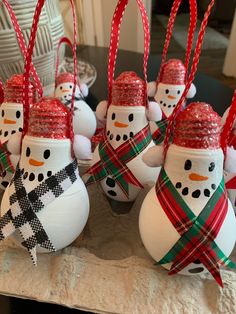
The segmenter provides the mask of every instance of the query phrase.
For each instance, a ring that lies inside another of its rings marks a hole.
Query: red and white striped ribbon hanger
[[[192,64],[189,76],[186,85],[184,92],[181,97],[171,116],[170,115],[168,126],[166,131],[166,135],[164,141],[164,158],[166,155],[166,153],[169,146],[170,137],[172,133],[174,125],[177,115],[181,112],[185,103],[185,99],[188,92],[195,77],[196,72],[200,57],[203,42],[209,17],[211,13],[213,7],[215,3],[215,0],[211,0],[205,13],[202,21],[201,24],[196,45],[194,52]]]
[[[108,70],[108,107],[112,101],[112,86],[114,79],[114,75],[117,57],[118,48],[120,33],[120,28],[123,18],[124,13],[128,4],[128,0],[119,0],[114,13],[112,21],[111,34],[109,51]],[[143,74],[146,85],[147,85],[147,65],[149,53],[150,39],[149,23],[145,7],[142,0],[136,0],[140,11],[142,20],[144,35],[144,47],[143,70]],[[147,96],[147,91],[146,94]]]
[[[197,4],[196,0],[189,0],[190,14],[190,20],[187,39],[187,44],[185,58],[185,69],[186,67],[185,83],[187,80],[188,74],[191,55],[193,43],[194,36],[196,28],[197,22]],[[173,3],[168,23],[167,28],[166,36],[163,50],[161,64],[157,81],[157,85],[160,80],[166,60],[169,47],[173,32],[175,22],[179,8],[182,2],[182,0],[175,0]]]
[[[30,71],[30,67],[32,60],[33,51],[35,44],[37,31],[38,29],[38,25],[42,9],[46,0],[38,0],[34,15],[31,31],[28,48],[27,50],[25,63],[24,70],[24,80],[23,93],[24,121],[23,136],[25,135],[28,129],[29,117],[29,87]],[[71,108],[70,113],[71,113],[70,126],[70,138],[73,143],[74,136],[73,127],[72,119],[73,121],[73,108]],[[75,89],[74,87],[72,96],[74,98]],[[75,86],[76,82],[76,78],[75,77],[75,82],[74,86]],[[74,46],[76,47],[76,43]],[[70,1],[73,2],[73,0]]]
[[[56,65],[55,78],[55,82],[58,75],[59,67],[59,51],[62,44],[65,43],[70,47],[72,51],[74,67],[73,72],[73,77],[74,79],[73,84],[72,101],[71,106],[72,118],[73,120],[74,106],[74,105],[76,85],[77,83],[79,87],[79,82],[77,82],[77,55],[76,57],[77,44],[76,39],[77,41],[77,29],[76,31],[77,21],[75,9],[74,0],[70,0],[71,7],[72,11],[73,23],[73,45],[70,40],[70,39],[66,37],[62,37],[59,42],[57,47],[56,58]]]

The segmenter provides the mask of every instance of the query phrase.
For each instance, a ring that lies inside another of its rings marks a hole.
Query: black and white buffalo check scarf
[[[37,265],[37,260],[36,247],[39,246],[51,252],[55,251],[54,247],[36,214],[38,212],[58,197],[62,195],[79,177],[78,166],[76,160],[75,160],[58,172],[46,179],[35,188],[28,192],[24,186],[23,183],[21,170],[18,164],[16,171],[9,187],[10,203],[10,208],[2,218],[0,218],[0,241],[5,239],[19,229],[23,241],[21,244],[28,250],[34,264]]]

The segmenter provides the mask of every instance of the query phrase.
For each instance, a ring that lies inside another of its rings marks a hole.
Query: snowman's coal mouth
[[[127,133],[129,134],[117,134],[114,136],[113,132],[112,134],[110,130],[108,130],[107,133],[107,137],[111,140],[116,140],[117,142],[122,141],[126,141],[130,138],[133,138],[134,137],[134,133],[132,132]]]
[[[214,184],[211,185],[211,188],[204,188],[203,190],[197,189],[196,189],[192,191],[191,192],[189,187],[183,187],[182,183],[181,182],[177,182],[175,185],[176,189],[184,196],[187,196],[191,194],[192,198],[198,199],[197,198],[201,197],[199,196],[203,196],[207,198],[210,198],[212,193],[216,189],[216,185]]]
[[[23,175],[23,180],[27,180],[27,179],[32,182],[36,180],[39,182],[41,182],[45,179],[46,179],[52,175],[52,171],[48,170],[46,174],[40,173],[36,174],[32,172],[25,171],[24,167],[22,170],[21,168],[22,177]]]

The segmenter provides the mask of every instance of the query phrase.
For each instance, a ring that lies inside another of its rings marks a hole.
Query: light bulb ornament
[[[146,248],[157,262],[170,270],[169,274],[173,275],[177,273],[190,274],[209,271],[219,285],[223,286],[220,270],[221,265],[236,268],[236,266],[228,257],[232,251],[235,244],[236,236],[235,228],[236,222],[232,206],[227,197],[223,175],[223,152],[220,145],[221,119],[207,103],[192,103],[183,110],[184,100],[194,78],[196,72],[208,18],[215,2],[211,0],[201,24],[190,73],[186,88],[181,98],[169,120],[161,158],[163,165],[155,187],[149,192],[144,201],[140,213],[139,222],[140,234]],[[170,144],[170,137],[173,133],[173,144]],[[181,163],[185,169],[181,171]]]
[[[167,27],[166,37],[163,50],[160,70],[156,82],[152,82],[148,83],[148,95],[154,98],[162,112],[162,117],[161,121],[150,122],[152,135],[154,140],[157,145],[163,144],[166,130],[168,124],[168,120],[177,104],[185,88],[188,77],[188,73],[193,42],[197,19],[197,5],[196,0],[189,1],[190,13],[190,20],[187,43],[185,60],[184,64],[180,59],[172,59],[166,60],[169,47],[173,31],[175,20],[182,0],[175,0],[173,3]],[[191,87],[186,95],[186,98],[192,98],[195,96],[196,90],[195,86],[191,83]]]
[[[73,242],[82,230],[88,218],[89,204],[87,192],[79,174],[77,163],[73,156],[73,136],[72,119],[73,105],[70,111],[56,98],[43,98],[29,108],[30,103],[29,84],[30,68],[40,14],[46,0],[39,0],[36,7],[30,37],[25,65],[24,80],[24,129],[21,152],[21,157],[14,176],[3,197],[1,208],[2,216],[0,220],[0,240],[4,240],[18,230],[21,237],[21,243],[27,250],[32,258],[33,264],[37,265],[37,251],[50,252],[61,249]]]
[[[160,113],[153,104],[148,102],[147,95],[147,63],[149,51],[150,38],[148,21],[145,9],[142,1],[136,0],[141,13],[144,32],[144,41],[143,80],[134,72],[129,71],[121,73],[114,81],[114,75],[118,48],[120,27],[125,9],[129,0],[119,0],[113,16],[112,24],[108,66],[108,101],[99,103],[96,111],[106,122],[102,140],[95,151],[91,167],[87,172],[89,178],[86,184],[88,185],[99,181],[104,191],[108,197],[117,201],[128,202],[132,202],[147,182],[153,181],[159,170],[158,168],[154,172],[143,163],[141,156],[148,148],[154,146],[151,135],[148,119],[155,117]]]
[[[0,171],[1,175],[0,182],[0,189],[5,190],[9,183],[15,170],[16,165],[19,159],[19,157],[12,155],[8,149],[8,142],[11,137],[11,135],[17,132],[22,132],[23,126],[23,100],[22,102],[23,94],[23,80],[22,75],[13,75],[7,82],[4,89],[1,81],[0,90],[1,117],[0,126]],[[22,55],[25,61],[27,49],[24,38],[15,14],[8,0],[2,0],[2,3],[6,8],[11,19]],[[40,80],[32,62],[31,64],[31,74],[34,82],[30,87],[31,101],[35,100],[36,95],[35,90],[41,98],[43,89]],[[5,99],[3,98],[5,93]]]

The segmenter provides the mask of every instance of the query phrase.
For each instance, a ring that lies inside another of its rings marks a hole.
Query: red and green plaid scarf
[[[86,184],[87,185],[104,179],[108,176],[111,175],[125,194],[127,198],[129,197],[128,184],[134,185],[140,188],[143,188],[143,186],[130,170],[126,164],[132,160],[142,152],[151,142],[152,138],[149,125],[145,127],[132,138],[131,138],[125,142],[116,149],[113,148],[110,143],[106,136],[106,130],[104,131],[103,136],[103,141],[99,144],[98,148],[99,150],[100,160],[90,168],[87,172],[91,175]]]
[[[166,131],[168,124],[168,119],[164,112],[162,110],[162,120],[155,122],[157,126],[157,130],[152,134],[152,137],[156,145],[160,145],[164,140],[166,132]]]
[[[218,187],[198,217],[194,215],[194,214],[177,191],[167,175],[163,167],[162,169],[156,185],[156,194],[162,208],[175,228],[181,236],[181,237],[163,258],[157,263],[160,264],[173,263],[169,274],[174,274],[179,272],[189,264],[198,259],[208,270],[219,284],[219,285],[223,286],[219,268],[219,264],[233,268],[236,268],[236,265],[227,258],[214,241],[220,230],[228,210],[228,201],[223,177]]]
[[[11,153],[9,152],[7,148],[7,143],[9,142],[2,143],[0,143],[0,175],[2,176],[5,170],[6,171],[12,173],[14,173],[15,170],[10,159],[10,157]]]

